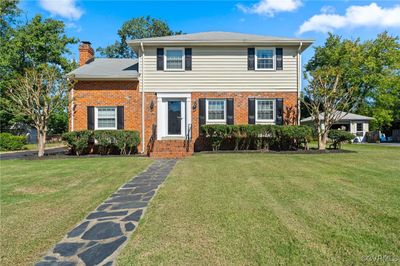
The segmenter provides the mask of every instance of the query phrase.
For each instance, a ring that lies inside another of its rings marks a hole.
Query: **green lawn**
[[[83,218],[120,186],[146,167],[151,162],[148,158],[114,157],[112,158],[78,158],[64,159],[0,161],[1,185],[0,197],[1,211],[0,242],[1,258],[0,265],[31,265],[35,262]]]
[[[357,153],[310,155],[260,154],[213,154],[194,156],[179,162],[150,205],[133,236],[119,258],[118,265],[162,264],[167,265],[223,265],[286,264],[343,265],[362,264],[363,259],[386,255],[398,262],[400,258],[400,148],[359,145],[346,145],[346,149],[356,149]]]
[[[22,150],[8,151],[0,151],[0,154],[10,153],[24,151],[37,151],[38,149],[38,148],[37,144],[26,144],[23,148]],[[65,143],[61,142],[57,142],[59,143],[47,143],[45,147],[45,149],[53,148],[57,147],[61,147],[66,146]]]

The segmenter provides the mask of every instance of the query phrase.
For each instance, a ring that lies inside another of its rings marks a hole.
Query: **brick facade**
[[[87,106],[124,106],[124,126],[126,130],[137,130],[141,135],[141,112],[142,108],[141,101],[141,95],[137,81],[79,81],[75,86],[73,93],[74,110],[70,117],[73,117],[73,130],[87,130]],[[284,98],[284,119],[286,124],[297,124],[297,92],[193,92],[191,95],[192,106],[196,101],[197,107],[194,111],[191,105],[189,108],[192,112],[192,146],[199,134],[199,115],[198,100],[201,98],[234,98],[234,124],[248,124],[248,98]],[[147,147],[150,138],[152,134],[152,125],[157,125],[157,97],[156,93],[145,93],[145,146]],[[72,121],[70,121],[70,130],[72,130]],[[141,145],[138,150],[141,151]]]
[[[266,99],[283,98],[284,104],[284,119],[286,124],[297,124],[297,92],[192,92],[192,103],[196,101],[197,103],[200,98],[234,98],[234,124],[248,124],[248,98],[262,98]],[[199,131],[199,110],[197,107],[196,110],[192,111],[192,131],[193,133],[192,138],[195,139],[198,137]]]

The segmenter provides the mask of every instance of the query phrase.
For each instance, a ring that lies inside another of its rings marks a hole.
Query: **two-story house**
[[[70,121],[70,130],[100,129],[116,129],[139,130],[141,137],[140,152],[159,157],[177,157],[186,155],[203,146],[198,143],[201,124],[297,124],[299,120],[299,95],[302,77],[301,68],[301,53],[312,44],[312,40],[297,39],[224,32],[205,32],[200,33],[141,39],[128,41],[129,46],[135,51],[138,59],[116,59],[94,58],[94,52],[89,42],[82,42],[79,48],[80,56],[80,67],[69,74],[69,78],[76,79],[76,84],[71,92]]]

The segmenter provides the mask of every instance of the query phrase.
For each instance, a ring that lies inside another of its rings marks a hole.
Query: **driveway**
[[[0,160],[6,160],[22,158],[26,158],[33,157],[37,156],[37,151],[21,151],[17,152],[7,153],[0,154]],[[66,151],[66,147],[57,147],[55,148],[50,148],[45,150],[45,155],[63,154]]]
[[[400,147],[400,143],[364,143],[362,144],[372,145],[385,146],[396,147]]]

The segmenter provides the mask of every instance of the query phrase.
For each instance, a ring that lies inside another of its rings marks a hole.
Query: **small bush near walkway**
[[[229,149],[240,150],[247,150],[251,149],[262,150],[267,150],[271,149],[276,150],[287,150],[308,149],[308,144],[312,137],[312,129],[307,126],[289,126],[267,125],[202,125],[202,131],[207,140],[209,140],[213,150],[220,150],[221,145],[225,142],[233,145],[227,145]]]
[[[22,150],[26,144],[27,143],[26,138],[25,136],[16,136],[9,133],[0,133],[0,151],[5,151]]]
[[[80,155],[91,153],[96,153],[104,155],[113,154],[118,153],[122,155],[129,155],[133,153],[137,152],[137,147],[140,142],[139,134],[137,131],[117,130],[100,130],[96,131],[88,130],[83,131],[78,131],[70,132],[63,134],[63,140],[65,140],[70,148],[72,152],[79,156]]]

